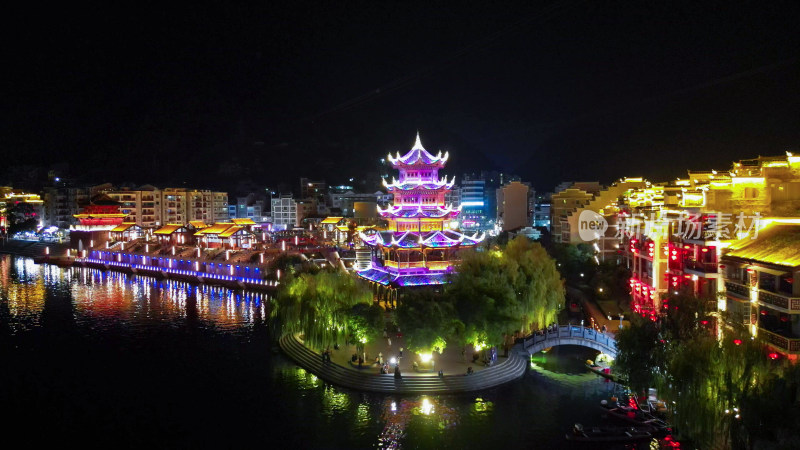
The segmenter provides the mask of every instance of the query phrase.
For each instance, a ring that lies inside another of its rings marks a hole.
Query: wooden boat
[[[602,405],[608,414],[613,417],[638,426],[649,427],[656,430],[663,430],[668,428],[668,424],[660,419],[656,418],[649,414],[637,409],[622,406],[612,407],[609,405]]]
[[[604,367],[600,366],[594,364],[589,361],[585,361],[585,366],[591,371],[596,374],[601,376],[614,382],[620,382],[617,376],[606,371]]]
[[[597,442],[616,442],[621,443],[630,442],[634,442],[651,439],[652,437],[649,428],[625,427],[593,427],[586,430],[581,424],[576,424],[571,433],[566,433],[566,439],[571,441],[592,443]]]

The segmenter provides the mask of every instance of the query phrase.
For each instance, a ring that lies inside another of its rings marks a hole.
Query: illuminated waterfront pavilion
[[[412,286],[444,284],[447,279],[447,275],[453,273],[453,263],[460,249],[471,247],[483,240],[484,235],[479,233],[469,236],[458,231],[455,219],[460,212],[460,206],[445,205],[445,196],[455,182],[455,178],[448,182],[447,177],[440,179],[438,173],[448,160],[448,154],[433,156],[424,149],[418,133],[412,149],[404,155],[387,156],[393,167],[399,171],[399,179],[383,185],[394,195],[393,205],[385,209],[378,209],[379,214],[386,219],[388,224],[385,229],[361,233],[361,240],[371,249],[371,260],[369,269],[357,273],[362,277],[377,284],[393,288]]]

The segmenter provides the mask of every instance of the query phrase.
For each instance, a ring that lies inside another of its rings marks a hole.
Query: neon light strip
[[[119,262],[102,260],[93,258],[75,258],[80,261],[101,264],[110,266],[128,268],[133,268],[155,272],[164,272],[173,274],[195,276],[202,278],[206,278],[227,281],[241,281],[245,283],[266,286],[272,286],[274,287],[280,285],[277,281],[222,275],[186,270],[180,270],[147,265],[123,263]]]

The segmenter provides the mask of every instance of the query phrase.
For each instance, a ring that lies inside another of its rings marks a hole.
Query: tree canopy
[[[627,377],[632,388],[642,390],[648,387],[658,387],[659,396],[673,406],[669,420],[680,437],[691,439],[699,448],[751,448],[755,438],[777,438],[773,428],[764,422],[765,411],[774,410],[777,403],[783,403],[788,412],[794,410],[794,419],[780,421],[785,429],[789,429],[800,420],[796,399],[800,388],[800,380],[796,379],[796,370],[783,368],[768,359],[762,342],[752,339],[745,328],[723,328],[719,335],[713,332],[713,322],[721,319],[706,312],[707,300],[677,295],[668,299],[665,313],[656,323],[646,319],[634,320],[630,326],[617,334],[618,351],[616,365],[619,372]],[[793,398],[775,403],[775,389],[782,390],[788,385],[794,394]]]
[[[443,294],[421,291],[405,295],[398,309],[398,320],[405,331],[408,341],[420,349],[431,350],[439,345],[433,344],[450,341],[460,344],[492,345],[502,343],[503,336],[544,326],[552,322],[564,300],[564,288],[554,262],[539,244],[520,236],[507,244],[504,248],[482,252],[464,252],[452,283],[446,286]]]
[[[321,270],[315,273],[302,273],[296,276],[289,275],[284,281],[282,287],[272,303],[271,315],[278,321],[282,333],[303,333],[306,344],[315,347],[322,347],[343,340],[347,334],[357,330],[366,338],[371,334],[362,328],[375,321],[374,314],[368,311],[372,303],[372,292],[362,281],[352,276],[332,270]],[[358,304],[365,307],[355,308]]]

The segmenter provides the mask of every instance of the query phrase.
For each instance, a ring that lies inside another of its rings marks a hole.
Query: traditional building
[[[111,238],[110,231],[121,225],[127,214],[120,211],[120,203],[103,194],[95,195],[88,203],[82,205],[81,210],[78,214],[74,214],[73,218],[78,221],[77,225],[70,225],[70,245],[72,249],[83,250],[96,246],[106,242]]]
[[[378,209],[379,213],[388,223],[384,230],[361,233],[361,239],[371,250],[371,263],[369,269],[357,273],[362,277],[384,286],[398,287],[439,284],[445,283],[447,275],[453,272],[453,263],[459,249],[473,246],[483,240],[484,235],[477,233],[469,237],[450,227],[460,212],[460,208],[445,204],[445,196],[456,180],[440,179],[438,173],[448,160],[448,154],[433,156],[424,149],[418,135],[412,149],[402,157],[389,155],[388,159],[394,168],[399,170],[399,179],[384,184],[389,192],[394,194],[394,204],[384,209]]]

